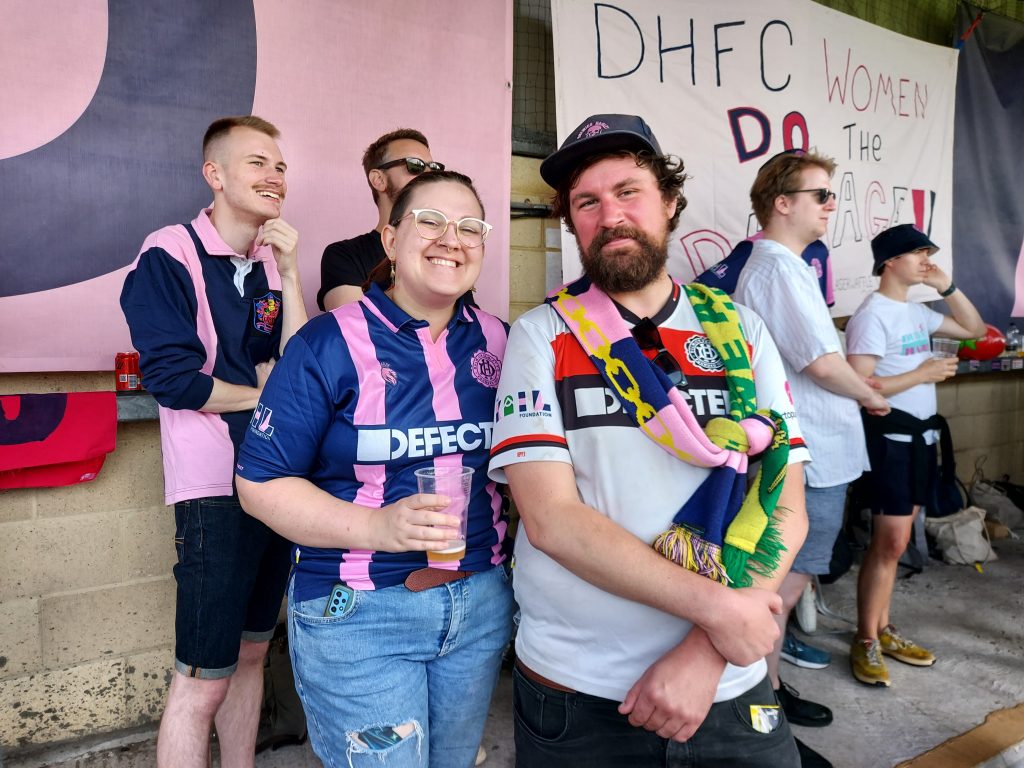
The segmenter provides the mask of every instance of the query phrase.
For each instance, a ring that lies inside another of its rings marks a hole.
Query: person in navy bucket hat
[[[928,256],[934,255],[939,249],[922,231],[912,224],[900,224],[884,231],[877,235],[871,242],[874,264],[872,274],[876,276],[880,274],[885,263],[904,254],[923,249],[928,249]]]
[[[909,224],[900,224],[878,234],[871,243],[874,260],[873,274],[880,276],[878,290],[867,296],[849,320],[846,329],[848,362],[859,375],[874,380],[893,408],[888,416],[863,415],[871,471],[864,483],[872,515],[871,538],[857,576],[857,628],[849,652],[850,672],[858,682],[875,687],[889,687],[891,683],[885,656],[916,667],[932,667],[937,655],[894,628],[892,620],[903,602],[893,588],[900,559],[912,535],[915,520],[930,503],[931,490],[939,486],[937,447],[942,446],[942,475],[947,482],[953,475],[952,445],[946,421],[938,413],[937,384],[956,375],[958,360],[935,349],[933,336],[956,340],[974,339],[985,333],[985,324],[974,305],[954,283],[951,275],[930,260],[938,248],[922,231]],[[947,304],[942,314],[909,296],[915,286],[927,286]]]

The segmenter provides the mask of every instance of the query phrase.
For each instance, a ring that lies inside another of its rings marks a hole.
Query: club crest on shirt
[[[498,386],[501,370],[501,361],[497,356],[486,350],[481,349],[476,351],[472,356],[470,365],[473,378],[483,386],[494,389]]]
[[[261,298],[253,299],[253,322],[256,329],[264,333],[271,333],[281,308],[281,300],[271,292],[269,292]]]
[[[702,371],[715,372],[724,370],[724,364],[717,352],[707,337],[699,335],[695,335],[687,339],[684,346],[687,360]]]
[[[387,384],[392,385],[396,385],[398,380],[397,374],[391,366],[387,363],[383,363],[380,370],[383,381]]]

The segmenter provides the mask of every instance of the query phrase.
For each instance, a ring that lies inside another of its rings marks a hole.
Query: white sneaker
[[[800,597],[794,609],[794,614],[801,629],[805,634],[813,634],[816,629],[816,623],[817,611],[814,588],[812,583],[808,583]]]
[[[485,762],[487,758],[487,753],[483,746],[479,745],[474,765],[479,766]]]

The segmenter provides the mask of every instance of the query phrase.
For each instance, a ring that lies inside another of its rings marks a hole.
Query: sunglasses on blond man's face
[[[812,188],[810,189],[801,189],[784,191],[784,194],[790,195],[800,193],[814,193],[818,204],[823,205],[827,204],[830,199],[835,199],[836,195],[834,192],[826,188]]]
[[[786,190],[782,194],[812,193],[816,193],[818,204],[823,205],[827,204],[830,199],[836,199],[835,193],[826,188],[813,188],[809,189]],[[792,148],[776,154],[763,163],[759,169],[759,173],[776,161],[781,158],[789,156],[796,157],[803,157],[809,152],[801,148]]]

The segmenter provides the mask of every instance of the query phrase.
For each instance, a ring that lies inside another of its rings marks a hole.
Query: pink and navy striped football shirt
[[[292,338],[265,387],[239,456],[238,475],[257,483],[284,476],[303,476],[334,496],[369,508],[381,508],[417,492],[414,470],[431,466],[470,466],[474,468],[465,557],[450,564],[450,568],[481,572],[507,559],[507,516],[498,487],[486,477],[496,393],[508,330],[503,321],[459,301],[454,317],[435,343],[426,322],[411,318],[374,285],[362,300],[313,319]],[[403,582],[410,572],[428,565],[424,552],[393,553],[295,546],[295,599],[299,601],[325,596],[337,581],[359,590],[383,588]]]

